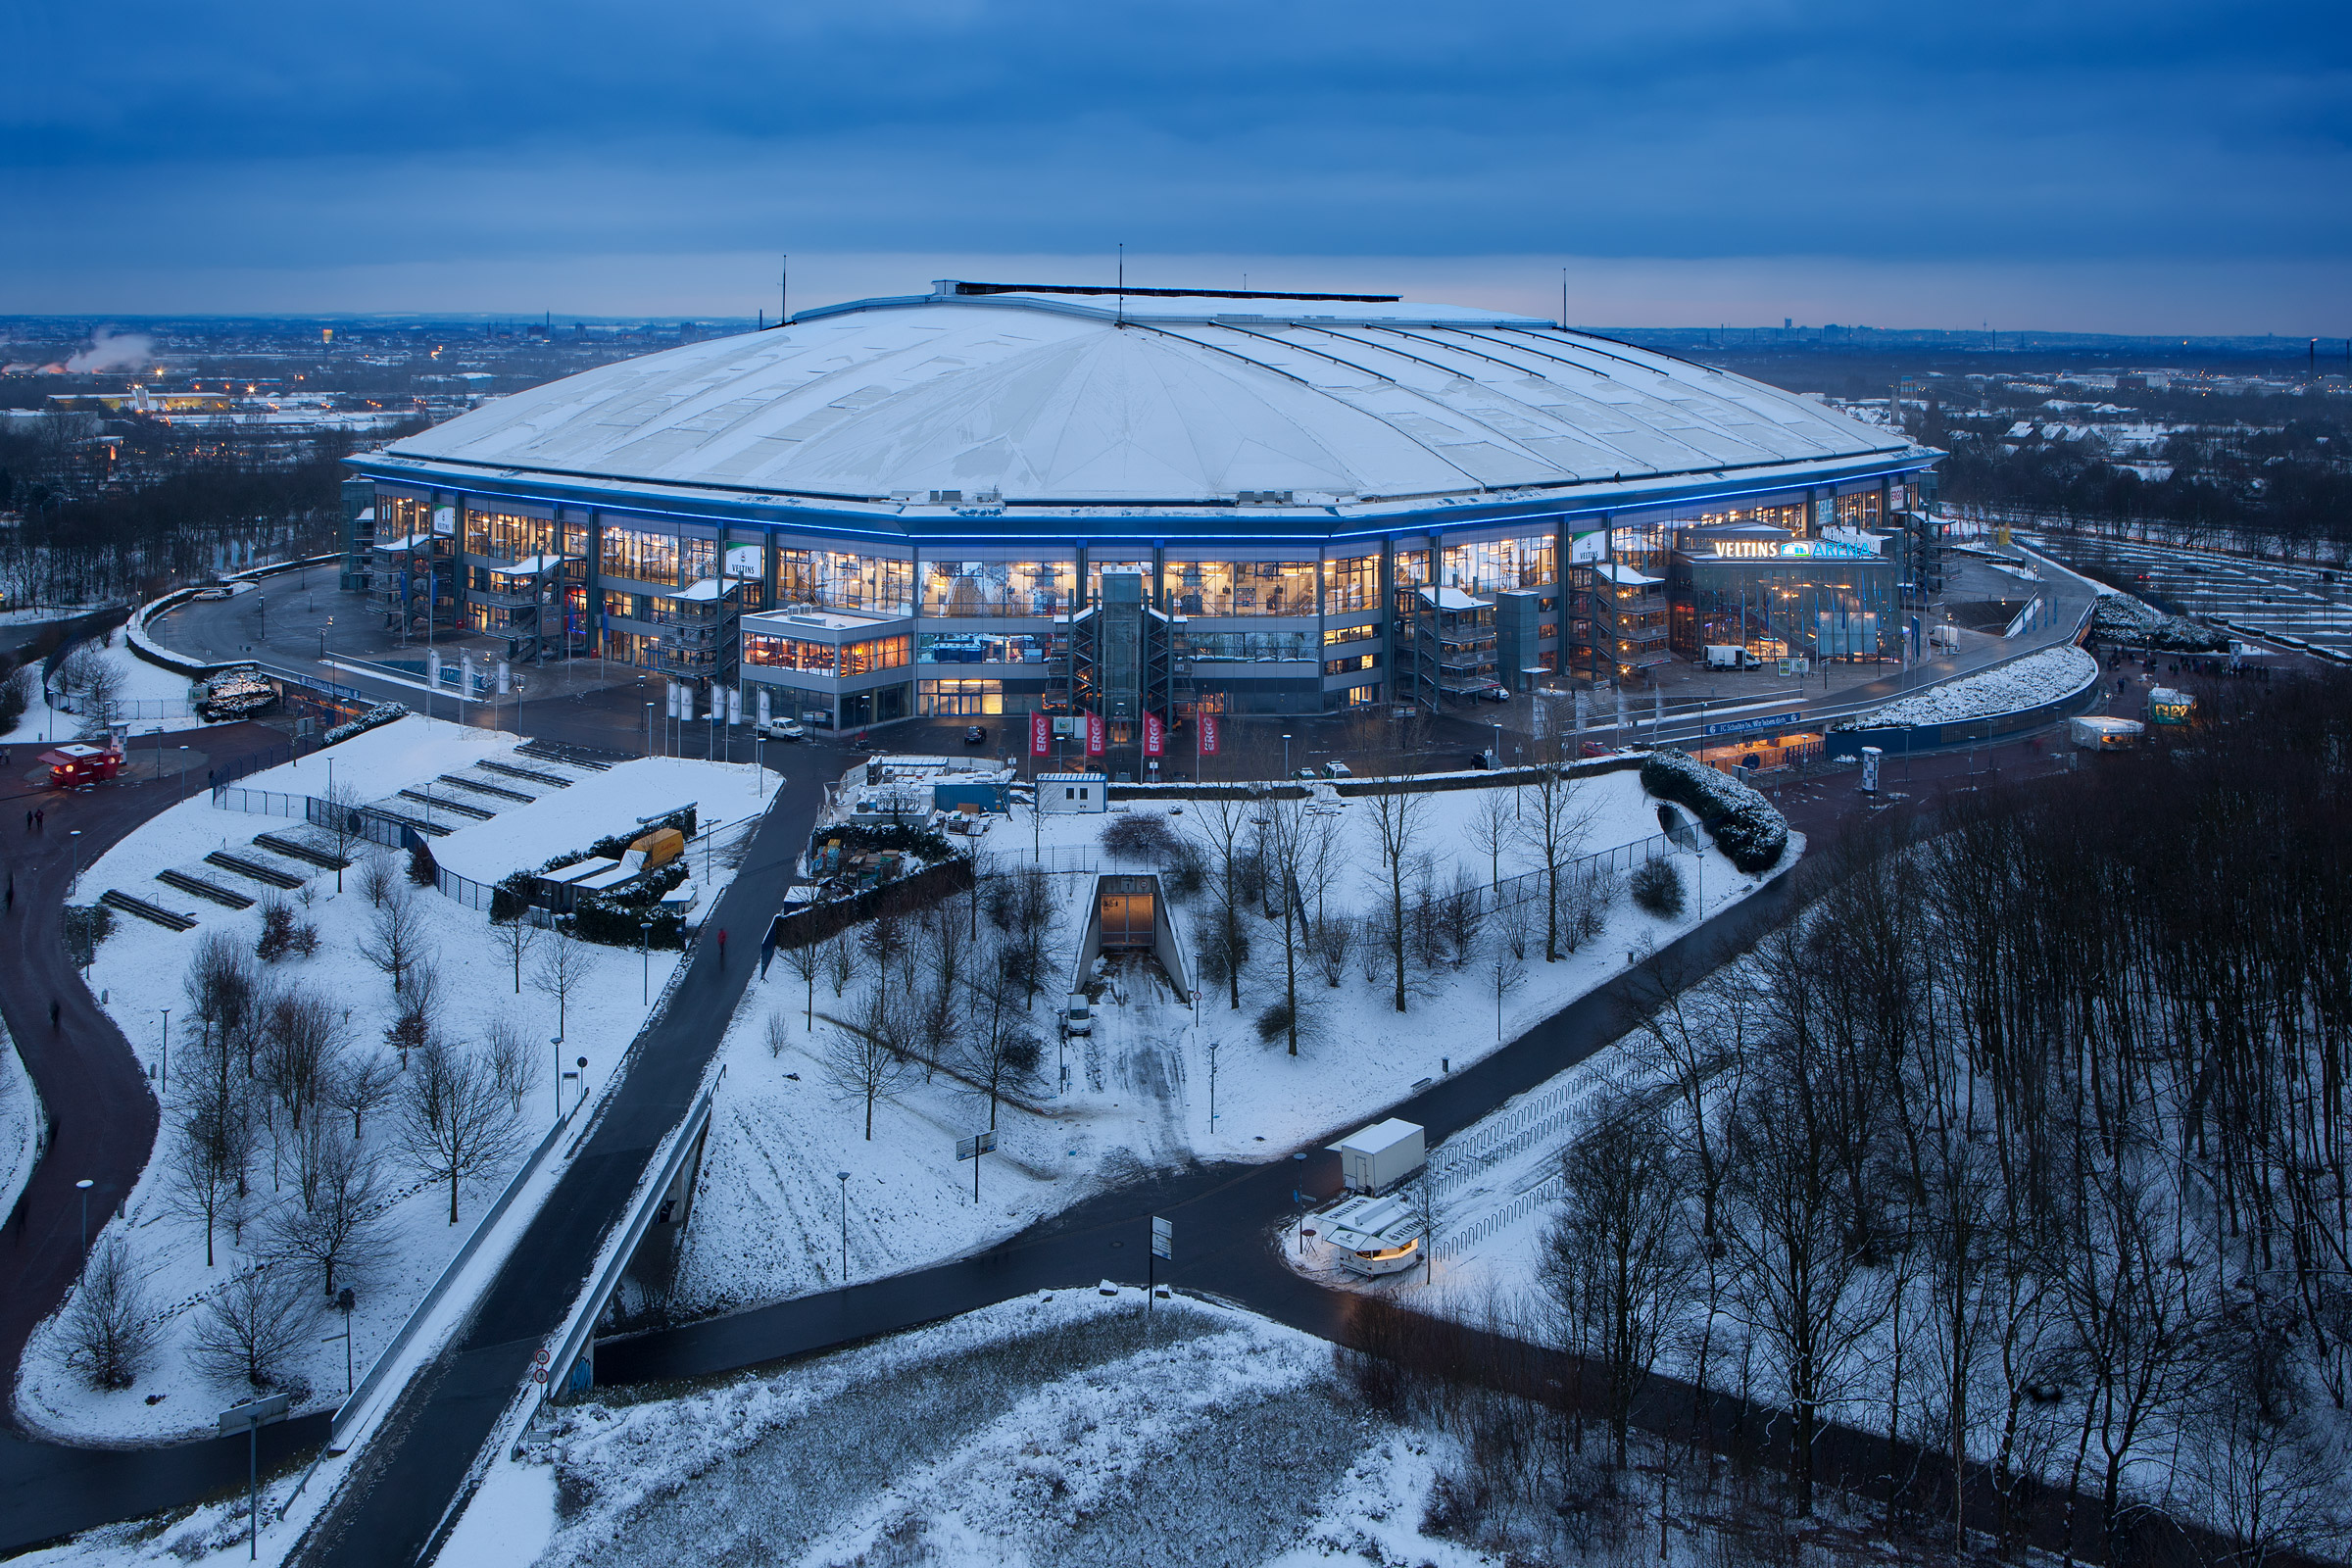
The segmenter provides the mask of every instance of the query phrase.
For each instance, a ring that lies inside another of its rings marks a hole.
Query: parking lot
[[[2303,646],[2352,660],[2352,604],[2342,570],[2132,543],[2052,535],[2037,546],[2066,564],[2095,574],[2171,613],[2217,621],[2291,649]]]

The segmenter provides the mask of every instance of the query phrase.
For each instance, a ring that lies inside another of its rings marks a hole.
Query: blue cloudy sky
[[[1156,6],[919,0],[790,4],[702,0],[417,0],[368,8],[276,0],[128,0],[110,5],[8,5],[0,35],[0,312],[482,310],[611,316],[745,314],[775,303],[776,252],[792,252],[794,304],[921,287],[934,275],[1107,280],[1120,241],[1141,283],[1372,288],[1556,313],[1564,268],[1572,320],[1603,324],[1798,321],[2192,332],[2352,333],[2352,7],[2168,0],[2042,5],[1524,0],[1456,5],[1174,0]]]

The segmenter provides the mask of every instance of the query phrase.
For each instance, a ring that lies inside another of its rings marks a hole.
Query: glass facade
[[[923,597],[921,613],[928,616],[1049,616],[1067,612],[1074,589],[1076,569],[1074,558],[1020,561],[926,561],[923,564]]]
[[[431,533],[432,505],[428,500],[388,496],[379,491],[375,505],[377,515],[375,537],[380,543],[388,544],[418,535]]]
[[[1444,585],[1482,595],[1548,586],[1556,581],[1555,537],[1547,532],[1521,537],[1449,546],[1444,550]]]
[[[608,524],[603,530],[602,574],[664,586],[681,586],[679,539],[673,534]]]
[[[1671,572],[1671,648],[1695,660],[1707,645],[1740,645],[1767,658],[1801,653],[1816,658],[1867,661],[1891,656],[1899,618],[1894,561],[1873,557],[1748,560],[1678,554]]]
[[[911,558],[838,551],[795,548],[777,551],[775,603],[779,609],[826,609],[858,611],[878,614],[908,615],[912,606],[913,566]]]
[[[1004,711],[1002,682],[994,679],[974,678],[920,679],[917,684],[917,714],[926,717],[967,717],[1000,715]]]
[[[1380,558],[1374,554],[1327,561],[1324,564],[1324,613],[1328,615],[1379,610]]]
[[[512,563],[543,555],[560,554],[559,527],[555,520],[467,508],[465,514],[464,553]]]
[[[1188,640],[1197,662],[1261,662],[1307,660],[1316,656],[1312,632],[1213,632],[1193,634]]]
[[[839,644],[748,632],[743,639],[743,661],[747,664],[838,677],[848,677],[905,665],[909,662],[909,637],[903,635]]]
[[[1099,604],[1102,600],[1102,578],[1105,571],[1140,571],[1148,580],[1153,565],[1150,555],[1129,557],[1112,554],[1090,553],[1087,569],[1087,586],[1088,604]]]
[[[975,633],[918,634],[916,656],[920,661],[942,663],[1046,663],[1055,657],[1061,640],[1046,634]]]
[[[1205,616],[1310,615],[1316,614],[1316,561],[1236,562],[1169,559],[1162,571],[1163,603],[1169,613]]]

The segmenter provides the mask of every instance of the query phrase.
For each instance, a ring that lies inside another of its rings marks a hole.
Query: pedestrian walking
[[[59,1027],[62,1009],[59,1002],[53,999],[50,1007],[50,1017],[53,1031]]]
[[[36,832],[45,832],[45,808],[36,808],[34,815]]]
[[[721,928],[717,935],[717,949],[719,965],[723,968],[724,964],[727,939],[726,929]]]

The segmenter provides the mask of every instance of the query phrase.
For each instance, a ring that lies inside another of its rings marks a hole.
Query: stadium
[[[1032,712],[1103,719],[1109,744],[1155,756],[1157,736],[1198,712],[1308,713],[1380,703],[1443,709],[1543,685],[1618,685],[1702,644],[1737,642],[1761,656],[1876,660],[1893,654],[1904,600],[1933,573],[1932,449],[1761,383],[1524,316],[1379,297],[1096,289],[948,281],[925,293],[811,309],[766,330],[668,349],[509,396],[350,463],[372,486],[372,508],[358,507],[346,571],[404,637],[443,630],[504,638],[511,657],[598,657],[659,672],[711,700],[828,727]]]

